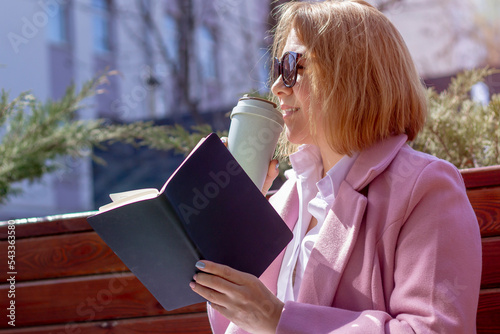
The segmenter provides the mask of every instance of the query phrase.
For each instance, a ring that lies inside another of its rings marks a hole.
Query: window
[[[110,34],[111,16],[111,5],[109,0],[92,0],[92,6],[94,11],[93,22],[92,21],[93,27],[94,40],[93,42],[95,52],[102,53],[109,52],[111,49],[111,38]]]
[[[264,95],[268,93],[270,89],[269,78],[271,66],[270,68],[271,61],[270,52],[265,48],[260,48],[259,51],[258,69],[259,77],[259,92]]]
[[[198,48],[198,61],[203,79],[216,79],[216,70],[215,47],[215,39],[212,32],[205,26],[202,26],[197,29],[196,37]]]
[[[68,16],[69,12],[67,3],[60,4],[62,3],[53,2],[49,7],[47,3],[49,17],[47,30],[49,39],[52,43],[59,44],[63,44],[68,42]]]
[[[179,63],[179,44],[178,25],[176,19],[171,15],[167,14],[164,18],[163,23],[163,31],[164,41],[166,49],[169,59],[173,61],[175,65]]]
[[[490,96],[489,87],[483,82],[479,82],[472,86],[471,91],[471,96],[473,100],[474,101],[486,106],[487,105],[489,104],[490,100]]]
[[[500,4],[498,0],[476,0],[475,2],[479,11],[479,13],[483,18],[488,20],[493,23],[497,21],[500,16],[499,14],[500,12]]]

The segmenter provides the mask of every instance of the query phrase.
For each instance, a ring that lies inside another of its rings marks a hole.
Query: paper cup
[[[228,136],[228,148],[237,161],[259,189],[263,187],[271,159],[272,159],[280,134],[283,129],[284,123],[282,115],[276,108],[276,104],[270,101],[254,97],[244,96],[239,100],[237,105],[233,109],[231,115],[231,121]]]

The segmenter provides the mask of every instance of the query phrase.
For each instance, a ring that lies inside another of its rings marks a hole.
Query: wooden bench
[[[482,236],[482,262],[483,266],[482,270],[481,289],[477,317],[477,333],[500,333],[500,219],[500,166],[487,167],[467,170],[462,170],[462,174],[467,188],[467,194],[477,216]]]
[[[71,215],[55,216],[42,219],[24,219],[14,221],[16,241],[15,246],[15,274],[8,274],[8,240],[9,222],[0,222],[0,285],[1,333],[73,334],[126,333],[211,333],[204,303],[169,312],[165,311],[135,277],[102,241],[87,223],[85,219],[89,212]],[[500,266],[498,262],[500,255],[500,166],[462,171],[470,199],[477,215],[483,238],[483,267],[481,293],[477,317],[477,333],[500,333]],[[10,300],[15,300],[15,327],[9,325],[8,310]],[[15,276],[15,290],[11,290],[11,286],[7,281],[11,276]],[[7,298],[10,292],[15,292],[15,298]]]
[[[204,303],[170,312],[165,311],[154,298],[103,242],[86,222],[87,213],[73,215],[55,216],[44,219],[24,220],[16,220],[16,256],[15,275],[9,275],[7,270],[0,271],[0,279],[3,283],[11,276],[15,276],[15,302],[16,308],[15,327],[10,326],[5,319],[10,320],[3,315],[0,324],[0,332],[11,333],[65,334],[108,333],[211,333]],[[8,228],[8,224],[1,227],[0,262],[5,269],[8,260],[6,235]],[[8,283],[0,285],[0,308],[5,311],[8,306],[8,294],[10,287]]]

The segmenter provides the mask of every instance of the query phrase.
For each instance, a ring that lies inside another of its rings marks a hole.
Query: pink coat
[[[399,135],[388,139],[362,152],[341,185],[332,208],[321,230],[305,271],[297,302],[286,302],[276,333],[454,333],[474,333],[481,275],[481,242],[477,219],[467,198],[463,181],[457,169],[447,162],[413,150],[406,144],[407,136]],[[295,180],[291,179],[271,198],[271,202],[292,230],[297,219],[298,213],[298,199]],[[208,311],[214,333],[246,333],[209,307]],[[277,290],[277,280],[284,252],[282,252],[261,277],[261,281],[275,294]]]

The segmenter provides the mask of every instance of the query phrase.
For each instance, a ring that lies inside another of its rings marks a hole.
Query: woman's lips
[[[283,113],[283,117],[287,117],[291,115],[299,110],[300,110],[300,108],[284,106],[280,108],[281,109]]]

